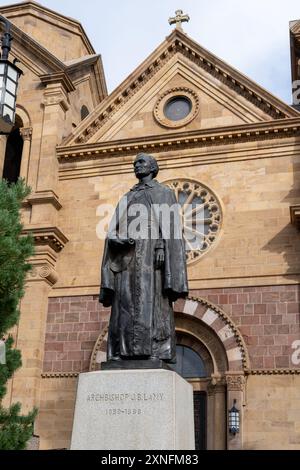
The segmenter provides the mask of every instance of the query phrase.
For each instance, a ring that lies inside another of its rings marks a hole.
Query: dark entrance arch
[[[192,348],[183,344],[177,344],[176,349],[176,357],[177,361],[175,365],[170,365],[177,373],[187,380],[192,379],[196,380],[197,379],[206,378],[208,375],[208,371],[210,368],[210,364],[205,365],[205,359],[201,357],[201,355]],[[195,450],[205,450],[207,447],[206,431],[207,427],[207,395],[206,391],[200,391],[194,390],[193,394],[194,408],[195,443]]]
[[[176,358],[177,360],[176,365],[172,366],[173,370],[174,370],[185,379],[199,379],[207,377],[210,366],[205,364],[205,360],[198,351],[196,352],[192,347],[181,344],[177,344],[176,349]],[[207,393],[204,391],[200,391],[194,390],[193,394],[194,404],[194,414],[195,436],[195,450],[205,450],[207,447],[206,439],[207,417]]]
[[[21,162],[22,158],[23,146],[23,139],[20,132],[20,128],[24,126],[20,118],[16,115],[16,121],[14,127],[8,136],[6,146],[5,157],[4,162],[3,173],[2,177],[10,183],[16,183],[20,175]]]

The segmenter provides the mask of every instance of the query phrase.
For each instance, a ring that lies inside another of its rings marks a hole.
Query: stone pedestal
[[[146,450],[150,449],[163,450],[193,450],[195,445],[194,433],[193,398],[193,387],[175,372],[160,369],[154,370],[114,370],[100,371],[80,374],[78,385],[72,436],[71,449],[100,450]]]

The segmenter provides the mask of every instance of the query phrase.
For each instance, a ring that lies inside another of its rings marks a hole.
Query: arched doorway
[[[176,311],[175,318],[177,345],[178,348],[184,348],[189,363],[183,369],[183,377],[193,386],[194,402],[195,450],[214,449],[226,449],[226,387],[225,374],[228,369],[228,362],[224,348],[220,340],[212,329],[197,318]]]
[[[194,375],[184,378],[193,386],[195,408],[196,447],[216,450],[231,449],[242,449],[243,437],[243,410],[245,386],[245,372],[249,367],[249,359],[244,341],[238,329],[223,310],[201,298],[194,299],[179,300],[174,305],[177,345],[181,362],[185,360],[181,374]],[[90,361],[90,371],[99,370],[101,362],[106,361],[106,345],[108,324],[101,332],[95,344]],[[240,433],[234,437],[229,435],[227,419],[233,400],[236,400],[240,413]]]
[[[10,183],[16,183],[20,175],[21,164],[23,149],[23,139],[20,130],[23,126],[23,122],[19,116],[16,116],[15,125],[10,133],[7,138],[5,154],[3,170],[3,175],[1,176]]]
[[[207,356],[202,357],[200,352],[194,350],[189,346],[184,345],[184,337],[183,339],[180,334],[177,337],[177,342],[180,341],[180,344],[177,343],[176,348],[176,364],[171,365],[172,369],[188,381],[201,382],[205,383],[210,375],[211,369],[211,363],[207,360]],[[207,392],[203,390],[198,390],[194,389],[193,395],[194,399],[194,415],[195,437],[195,450],[205,450],[207,447],[207,437],[206,433],[207,427]]]
[[[181,299],[174,304],[177,344],[183,344],[191,348],[200,355],[205,365],[207,377],[187,378],[193,387],[194,391],[205,392],[207,397],[206,412],[206,423],[207,449],[243,449],[243,408],[245,404],[246,372],[250,366],[247,350],[243,337],[230,317],[219,307],[201,298],[189,298],[185,300]],[[229,433],[228,420],[228,412],[231,408],[234,401],[237,403],[237,407],[240,411],[240,432],[234,436]]]

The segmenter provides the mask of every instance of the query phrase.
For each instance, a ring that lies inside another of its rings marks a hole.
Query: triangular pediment
[[[64,145],[74,145],[107,141],[161,134],[174,133],[174,128],[167,126],[159,120],[156,109],[162,97],[173,90],[188,89],[197,96],[199,110],[194,119],[184,124],[178,131],[184,131],[243,125],[299,116],[298,112],[207,51],[180,31],[175,30],[128,78],[91,113],[64,143]]]
[[[177,55],[156,75],[154,83],[149,83],[147,87],[141,90],[118,111],[114,115],[113,119],[108,121],[91,139],[90,143],[103,141],[120,140],[132,137],[139,138],[145,136],[167,134],[176,131],[180,132],[234,126],[269,120],[273,119],[254,106],[248,106],[232,89],[220,89],[217,83],[200,70],[193,70],[186,59]],[[177,96],[184,96],[191,100],[192,106],[190,117],[183,125],[181,120],[175,122],[164,117],[164,103]]]

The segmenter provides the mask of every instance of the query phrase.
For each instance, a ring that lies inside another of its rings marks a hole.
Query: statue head
[[[152,179],[156,177],[159,171],[159,167],[157,162],[155,158],[151,155],[144,153],[138,153],[134,162],[134,170],[136,177],[140,179],[151,174],[152,174]]]

